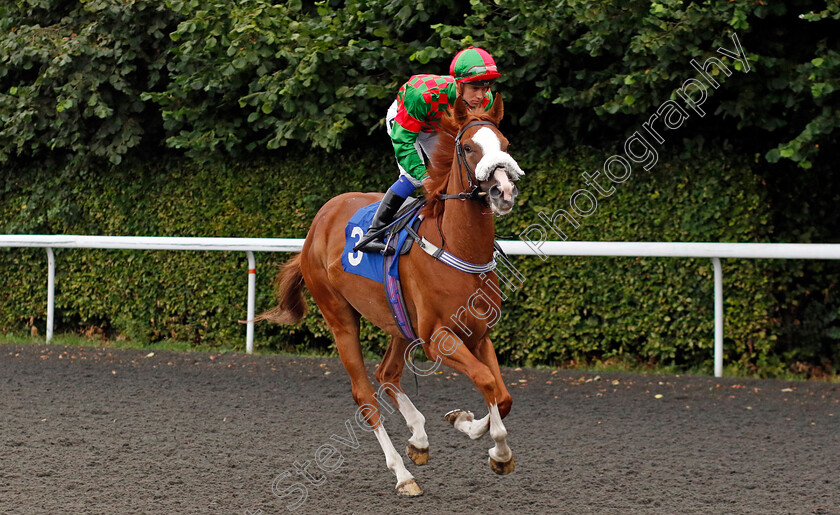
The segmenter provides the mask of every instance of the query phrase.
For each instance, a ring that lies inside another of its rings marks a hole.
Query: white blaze
[[[473,135],[472,140],[479,145],[482,149],[483,156],[475,168],[476,177],[480,182],[489,179],[491,173],[497,168],[504,168],[513,180],[518,180],[524,173],[510,155],[501,151],[501,146],[500,141],[495,132],[487,127],[482,127]]]

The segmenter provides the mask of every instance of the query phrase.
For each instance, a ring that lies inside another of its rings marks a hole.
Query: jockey
[[[405,199],[419,187],[428,176],[425,165],[426,160],[433,155],[438,139],[438,132],[443,115],[450,106],[454,106],[456,98],[460,96],[470,109],[480,107],[489,108],[494,101],[489,88],[500,75],[491,54],[480,48],[470,47],[459,52],[452,60],[448,76],[430,75],[414,75],[400,89],[386,116],[386,128],[392,141],[400,174],[399,179],[387,190],[363,239],[390,224]],[[383,253],[386,247],[381,238],[371,241],[358,250]]]

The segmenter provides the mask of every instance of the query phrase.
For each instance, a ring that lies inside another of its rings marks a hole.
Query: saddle
[[[422,221],[418,214],[426,202],[424,197],[408,198],[394,217],[394,221],[385,229],[384,236],[386,244],[396,250],[393,254],[386,257],[380,254],[357,252],[353,252],[353,246],[368,228],[379,203],[364,207],[354,214],[345,228],[345,247],[341,259],[344,271],[358,275],[383,283],[392,313],[404,336],[412,341],[415,339],[413,330],[410,326],[400,285],[398,264],[400,256],[408,253],[417,239],[417,231]]]

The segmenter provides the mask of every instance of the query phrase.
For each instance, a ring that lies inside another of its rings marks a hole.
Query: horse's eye
[[[464,150],[467,152],[471,152],[472,150],[472,148],[467,144],[464,145]]]

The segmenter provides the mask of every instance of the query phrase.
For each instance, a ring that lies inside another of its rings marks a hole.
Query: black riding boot
[[[397,195],[389,188],[386,192],[376,212],[369,228],[366,233],[362,238],[363,240],[377,231],[391,223],[395,215],[405,200]],[[384,234],[357,249],[363,252],[372,253],[382,253],[386,248],[383,238]],[[393,250],[389,249],[385,255],[393,254]]]

